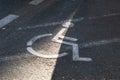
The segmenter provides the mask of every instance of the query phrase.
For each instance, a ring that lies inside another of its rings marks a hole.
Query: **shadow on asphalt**
[[[72,57],[73,57],[72,49],[69,48],[69,49],[65,51],[69,53],[67,56],[60,58],[57,59],[56,65],[54,70],[52,79],[50,80],[119,80],[120,78],[120,73],[119,75],[120,70],[119,65],[120,67],[120,62],[119,64],[120,58],[119,60],[120,54],[120,45],[119,40],[118,41],[109,43],[107,44],[97,45],[99,46],[93,45],[95,46],[89,47],[79,48],[79,56],[86,57],[90,57],[94,60],[90,62],[78,61],[73,61]],[[70,33],[76,33],[76,35],[79,40],[77,43],[79,44],[84,43],[95,41],[112,39],[116,38],[120,39],[120,34],[119,29],[120,31],[119,23],[120,19],[119,18],[120,16],[112,16],[114,17],[101,18],[90,20],[86,19],[80,23],[76,23],[75,26],[75,31],[73,28],[72,30],[76,32],[72,32],[70,28],[66,34],[67,37]],[[106,7],[108,11],[113,5],[105,7],[107,5],[102,6],[102,8],[97,12],[94,13],[94,8],[96,7],[93,8],[88,5],[86,5],[90,3],[94,5],[91,6],[101,5],[99,4],[93,4],[98,1],[91,0],[93,1],[88,1],[86,0],[85,3],[83,10],[78,12],[75,17],[80,17],[80,14],[84,16],[89,16],[91,14],[93,15],[91,16],[98,16],[102,14],[107,14],[106,13],[107,11],[103,12],[105,11],[101,9]],[[65,45],[62,44],[60,51],[61,53],[64,48],[65,50]],[[92,13],[89,8],[93,9],[93,13]],[[106,4],[111,4],[111,2],[107,3],[105,0]],[[90,2],[94,1],[93,2],[93,3]],[[90,12],[90,14],[89,14],[89,10]],[[100,11],[101,13],[98,12]],[[91,44],[93,44],[92,42]],[[82,12],[84,13],[81,13]]]

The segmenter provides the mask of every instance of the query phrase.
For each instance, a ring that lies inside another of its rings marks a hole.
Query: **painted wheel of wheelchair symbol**
[[[66,52],[54,55],[47,55],[49,54],[45,55],[45,53],[35,51],[32,47],[33,44],[39,39],[52,36],[52,34],[41,34],[43,35],[39,35],[34,37],[30,40],[27,42],[27,51],[36,56],[44,58],[57,58],[62,57],[67,55],[69,53],[66,53]]]

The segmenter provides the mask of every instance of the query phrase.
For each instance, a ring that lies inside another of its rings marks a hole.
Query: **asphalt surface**
[[[109,0],[111,1],[105,0],[46,0],[36,5],[29,4],[32,0],[18,0],[20,1],[15,0],[9,1],[11,0],[0,0],[0,80],[120,80],[120,23],[120,0]],[[68,18],[72,20],[73,27],[69,28],[63,35],[78,39],[78,41],[73,43],[78,44],[79,50],[79,57],[88,57],[93,60],[89,62],[83,61],[77,61],[73,60],[74,53],[72,49],[73,47],[69,45],[57,43],[52,40],[55,35],[63,28],[63,24]],[[60,58],[50,59],[39,57],[30,53],[27,49],[27,47],[32,47],[36,51],[45,55],[61,54],[62,52],[66,52],[69,54]],[[1,26],[4,21],[1,21],[3,19],[10,14],[20,16],[8,24],[2,27]],[[39,35],[40,36],[45,34],[51,34],[53,35],[48,37],[37,39],[34,43],[34,39],[32,45],[28,46],[27,43],[29,41],[33,38]]]

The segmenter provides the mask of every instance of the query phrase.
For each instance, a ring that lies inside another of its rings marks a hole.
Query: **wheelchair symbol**
[[[86,61],[87,62],[92,61],[92,58],[86,57],[80,57],[79,54],[79,48],[78,44],[75,43],[78,39],[70,37],[65,36],[61,35],[66,31],[69,30],[67,29],[74,26],[74,24],[70,22],[72,21],[70,20],[66,21],[63,25],[62,23],[62,29],[56,34],[57,35],[53,37],[51,41],[61,44],[63,44],[67,45],[72,46],[72,51],[73,55],[72,59],[73,57],[73,61]],[[27,51],[36,56],[44,58],[58,58],[63,57],[69,54],[67,52],[59,53],[61,54],[51,55],[46,55],[41,52],[39,52],[39,53],[32,48],[33,43],[37,40],[43,38],[52,36],[52,34],[41,34],[43,35],[39,35],[34,37],[27,42]],[[63,41],[66,40],[68,41]],[[68,42],[71,41],[73,42]]]

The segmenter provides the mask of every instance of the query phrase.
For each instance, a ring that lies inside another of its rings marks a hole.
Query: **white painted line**
[[[113,39],[103,40],[90,42],[86,43],[83,43],[79,44],[79,48],[84,48],[97,46],[104,45],[116,42],[120,42],[120,39],[119,38],[115,38]]]
[[[106,14],[99,16],[94,16],[88,17],[89,20],[102,18],[111,17],[120,15],[120,13],[109,13],[111,14]]]
[[[59,38],[72,41],[77,41],[78,39],[70,37],[63,36],[59,36]]]
[[[120,13],[113,13],[104,15],[102,16],[106,17],[115,16],[120,15]]]
[[[40,28],[43,27],[41,28],[45,27],[49,27],[47,26],[51,27],[52,26],[53,27],[54,26],[63,24],[65,21],[66,20],[61,20],[63,21],[54,22],[46,23],[32,26],[27,26],[23,28],[19,27],[18,30],[24,30],[31,29]],[[85,19],[82,17],[81,18],[73,19],[72,22],[79,22]]]
[[[34,55],[26,54],[22,54],[18,55],[8,56],[1,56],[0,58],[0,62],[11,61],[18,60],[26,58],[30,58],[35,57]]]
[[[5,26],[11,22],[19,17],[18,15],[11,14],[7,16],[0,20],[0,28],[4,27]]]
[[[37,5],[43,2],[45,0],[31,0],[33,1],[29,2],[29,4],[33,5]]]
[[[34,50],[33,49],[32,47],[27,47],[27,51],[29,51],[32,54],[34,55],[42,58],[54,59],[55,58],[63,57],[66,56],[68,53],[65,53],[65,52],[64,53],[56,54],[56,55],[45,55],[45,53],[48,53],[44,51],[44,52],[43,51],[39,51],[39,53]],[[44,54],[43,53],[44,53]]]
[[[84,20],[86,18],[83,17],[79,17],[81,18],[76,18],[71,21],[73,22],[80,22]]]

